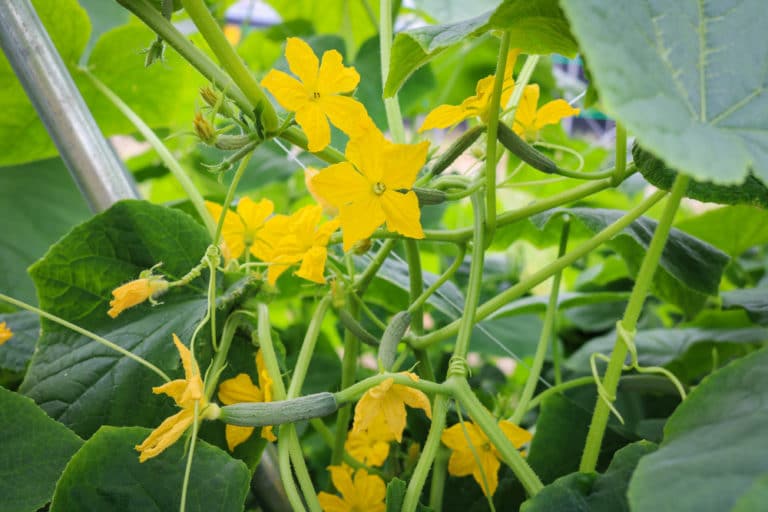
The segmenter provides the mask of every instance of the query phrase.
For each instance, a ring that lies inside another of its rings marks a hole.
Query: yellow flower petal
[[[312,152],[318,152],[325,148],[330,142],[330,127],[326,115],[322,110],[318,102],[308,102],[296,111],[295,117],[297,122],[303,130],[307,136],[308,142],[308,150]]]
[[[470,450],[456,450],[458,451],[453,451],[449,459],[448,471],[450,475],[457,476],[468,476],[472,474],[477,464],[475,457]]]
[[[569,103],[562,99],[558,99],[549,102],[540,108],[537,113],[534,128],[537,130],[547,125],[559,123],[562,119],[573,116],[578,115],[580,111],[578,108],[573,108]]]
[[[344,205],[350,203],[355,197],[366,194],[371,194],[371,185],[353,166],[346,162],[332,165],[319,172],[311,181],[316,193],[335,207],[339,208]]]
[[[115,318],[123,311],[147,300],[158,296],[168,290],[169,283],[159,276],[149,276],[151,277],[142,278],[131,281],[117,288],[112,291],[113,298],[110,302],[110,308],[107,313],[111,318]]]
[[[457,124],[473,115],[473,113],[460,106],[443,104],[437,107],[428,114],[419,130],[420,133],[430,129],[441,128],[446,128]]]
[[[498,472],[500,465],[499,461],[490,450],[482,449],[478,451],[478,458],[481,460],[479,465],[476,464],[472,474],[475,480],[481,488],[486,496],[493,496],[498,486]],[[483,478],[485,478],[485,483]]]
[[[354,203],[341,206],[339,218],[343,229],[343,247],[344,251],[350,250],[355,243],[361,240],[368,238],[386,219],[381,203],[373,193],[361,197]]]
[[[353,91],[357,86],[360,80],[358,72],[352,67],[344,67],[342,55],[337,50],[329,50],[324,52],[319,70],[318,79],[318,90],[321,95],[334,95],[340,93],[347,93]]]
[[[262,80],[260,84],[272,94],[279,104],[287,110],[295,112],[311,101],[304,85],[300,82],[286,73],[276,70],[270,70]]]
[[[329,466],[329,470],[331,474],[331,479],[334,486],[339,493],[346,499],[353,497],[356,493],[354,484],[352,480],[350,472],[346,469],[340,466]]]
[[[387,227],[389,231],[397,232],[405,236],[416,239],[422,239],[424,236],[420,220],[420,211],[416,194],[412,190],[405,194],[388,190],[381,196],[382,208],[386,219]]]
[[[263,396],[261,391],[258,387],[254,385],[251,379],[247,374],[241,373],[235,377],[224,381],[219,384],[218,397],[219,401],[226,405],[245,402],[259,402],[263,401]]]
[[[214,219],[217,224],[223,213],[225,216],[222,229],[222,237],[230,257],[233,259],[237,259],[242,255],[245,250],[246,227],[241,218],[236,214],[228,209],[225,210],[222,206],[206,200],[206,207]]]
[[[229,451],[233,451],[239,445],[248,440],[254,431],[254,427],[248,427],[232,425],[227,424],[225,427],[225,437]]]
[[[388,190],[393,190],[410,189],[415,181],[419,171],[424,165],[429,147],[429,142],[425,141],[418,144],[389,144],[385,155],[386,169],[382,176],[382,180]]]
[[[516,448],[519,448],[531,441],[533,436],[530,432],[520,427],[509,421],[503,420],[499,422],[499,426],[505,435]]]
[[[393,144],[386,139],[381,132],[376,129],[365,132],[359,137],[351,139],[348,143],[345,151],[345,155],[348,161],[352,163],[366,179],[370,186],[382,180],[388,168],[388,163],[386,159]]]
[[[315,176],[319,174],[318,170],[312,167],[308,167],[304,170],[305,184],[308,191],[314,199],[322,208],[324,213],[330,217],[335,217],[338,213],[338,208],[334,206],[317,192],[315,186],[312,181]]]
[[[327,258],[327,249],[324,247],[315,246],[305,253],[300,267],[296,274],[298,277],[321,284],[325,283],[324,271]]]
[[[318,499],[322,509],[325,512],[351,512],[351,506],[341,498],[335,495],[323,491],[323,492],[318,493]]]
[[[536,116],[536,112],[539,96],[539,88],[538,84],[532,84],[526,86],[520,101],[515,112],[513,124],[513,130],[519,137],[524,137],[527,131],[533,128]]]
[[[257,203],[248,197],[244,197],[238,202],[237,209],[237,213],[246,227],[246,243],[250,245],[257,238],[257,234],[274,210],[274,205],[272,201],[268,199],[262,199]]]
[[[11,329],[7,326],[6,322],[0,322],[0,345],[1,345],[8,341],[13,335]]]
[[[331,122],[350,137],[357,137],[362,135],[369,130],[376,128],[362,103],[352,98],[346,96],[330,95],[328,96],[322,96],[318,99],[318,103],[323,112],[327,115]]]
[[[385,485],[382,479],[375,475],[370,475],[364,470],[361,469],[356,471],[354,478],[354,485],[358,495],[358,501],[361,505],[369,507],[365,510],[376,510],[376,505],[381,504],[382,509],[384,505],[380,503],[384,500],[386,493]]]
[[[298,76],[308,90],[316,89],[317,85],[319,66],[318,59],[311,47],[304,41],[295,37],[287,38],[285,55],[291,71],[294,75]]]

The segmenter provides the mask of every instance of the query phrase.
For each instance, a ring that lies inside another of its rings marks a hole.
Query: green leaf
[[[543,489],[533,498],[524,503],[521,508],[521,512],[612,512],[629,509],[626,497],[626,492],[631,476],[642,457],[654,452],[657,448],[655,444],[645,441],[641,441],[627,446],[617,451],[605,474],[597,474],[573,473],[557,480]]]
[[[768,349],[763,349],[733,363],[704,379],[670,417],[664,429],[664,440],[657,452],[646,457],[640,462],[630,484],[628,495],[631,508],[635,512],[655,511],[667,508],[671,502],[677,512],[695,511],[699,512],[732,510],[741,497],[749,493],[758,480],[763,484],[768,473],[768,460],[765,456],[765,448],[768,444],[768,431],[764,428],[768,420],[768,388],[764,385],[768,380]]]
[[[676,224],[677,228],[690,234],[724,251],[732,257],[737,257],[754,246],[768,243],[768,211],[749,206],[740,205],[738,206],[729,206],[708,211],[700,215],[686,219]],[[738,225],[738,229],[733,228]]]
[[[654,279],[655,291],[662,297],[677,305],[691,317],[702,307],[707,295],[716,295],[722,274],[728,261],[728,256],[715,248],[677,229],[672,229],[665,246]],[[584,232],[595,234],[625,215],[623,211],[593,208],[570,208],[553,210],[531,217],[530,222],[544,232],[539,237],[548,242],[553,242],[560,232],[562,220],[561,213],[568,213],[574,221],[574,237],[582,236]],[[624,258],[632,274],[636,275],[658,222],[642,216],[632,223],[607,244]],[[529,230],[524,221],[498,230],[507,238],[516,232],[523,237]]]
[[[629,294],[626,292],[598,292],[588,293],[564,292],[559,294],[557,304],[558,311],[562,311],[573,308],[598,304],[609,304],[619,302],[625,302],[628,298]],[[516,300],[498,309],[491,318],[496,318],[500,316],[513,315],[518,315],[532,313],[542,313],[546,310],[549,298],[546,296],[531,296]]]
[[[492,30],[504,30],[510,33],[511,48],[520,48],[523,53],[560,53],[573,56],[576,52],[577,46],[568,28],[568,24],[556,0],[540,0],[536,2],[530,2],[526,0],[506,0],[496,9],[476,17],[455,23],[422,27],[400,32],[395,37],[392,49],[392,57],[387,82],[384,89],[384,97],[391,97],[398,91],[413,72],[450,47]]]
[[[55,148],[43,126],[36,111],[33,107],[4,54],[0,54],[0,81],[3,85],[3,94],[0,94],[0,110],[3,114],[0,124],[0,165],[9,165],[56,155]],[[86,11],[81,8],[76,0],[33,0],[32,4],[64,62],[70,68],[76,67],[80,56],[87,44],[91,28]]]
[[[0,512],[33,512],[49,502],[60,474],[71,457],[82,444],[82,440],[64,426],[50,418],[28,398],[0,387],[0,451],[3,455],[0,461],[0,494],[3,498],[0,502]]]
[[[768,208],[768,188],[750,173],[741,185],[720,185],[701,181],[691,180],[686,189],[685,196],[694,199],[704,202],[733,205],[742,204],[765,208]],[[634,143],[632,149],[633,160],[646,180],[658,188],[670,191],[678,173],[665,165],[663,161]]]
[[[535,353],[543,323],[540,317],[534,314],[521,314],[523,315],[496,317],[484,320],[474,326],[471,341],[473,351],[477,351],[485,356],[491,356],[512,357],[518,360],[531,356]],[[462,313],[453,313],[452,318],[458,318]]]
[[[400,479],[395,477],[388,484],[386,490],[386,512],[399,512],[401,511],[406,491],[406,482]]]
[[[664,160],[670,167],[700,180],[724,184],[742,183],[751,169],[764,183],[768,182],[768,97],[765,93],[765,75],[760,64],[768,58],[768,47],[761,43],[764,31],[761,15],[765,7],[762,0],[707,2],[696,0],[680,0],[672,5],[663,1],[638,2],[630,0],[607,2],[600,0],[564,0],[562,5],[582,50],[588,60],[605,111],[623,123],[642,145]]]
[[[724,309],[741,308],[745,310],[753,322],[763,325],[768,325],[768,289],[764,288],[754,288],[750,289],[742,289],[725,292],[721,295],[722,299],[722,306]]]
[[[39,336],[40,323],[36,314],[25,311],[7,314],[0,314],[0,323],[5,322],[13,333],[13,337],[2,345],[0,352],[0,369],[20,374],[24,371],[34,351],[35,345]]]
[[[52,512],[78,510],[114,510],[143,512],[149,510],[178,510],[186,459],[185,442],[179,441],[154,458],[140,464],[135,446],[142,442],[150,433],[149,429],[134,427],[120,428],[105,426],[93,435],[75,455],[67,466],[56,488],[51,507]],[[245,464],[231,457],[218,448],[198,440],[195,450],[190,476],[186,511],[243,511],[250,475]]]
[[[208,235],[200,225],[184,213],[140,201],[123,201],[76,228],[49,250],[45,257],[30,269],[39,294],[41,308],[102,336],[165,369],[174,368],[180,373],[179,356],[172,342],[172,332],[188,343],[195,325],[205,315],[207,300],[205,274],[187,286],[171,289],[162,299],[164,304],[154,307],[145,303],[124,312],[115,320],[107,316],[111,291],[121,284],[136,278],[141,271],[161,262],[160,271],[174,281],[198,264],[209,243]],[[161,383],[156,375],[136,362],[77,333],[45,320],[41,339],[20,390],[38,403],[48,414],[62,422],[83,437],[89,437],[101,424],[153,426],[174,410],[170,401],[152,394],[151,387]],[[204,343],[196,354],[201,367],[206,367],[206,354]]]
[[[0,241],[0,259],[3,263],[3,270],[0,274],[0,290],[26,303],[37,304],[37,299],[33,283],[27,274],[27,267],[41,257],[49,247],[70,229],[90,216],[90,211],[61,159],[51,159],[18,166],[0,168],[0,232],[4,234]],[[0,134],[0,145],[4,140]],[[4,130],[0,124],[0,133]]]
[[[634,342],[637,348],[639,365],[644,366],[660,366],[665,367],[673,365],[674,372],[682,379],[688,381],[711,370],[714,363],[712,350],[717,351],[721,360],[732,354],[744,355],[744,351],[751,351],[751,345],[768,342],[768,329],[760,328],[729,328],[723,329],[678,328],[674,329],[651,329],[637,331]],[[592,339],[573,353],[564,366],[577,373],[586,374],[590,372],[589,358],[592,353],[610,354],[616,341],[616,334],[612,333]]]
[[[732,512],[752,512],[760,509],[768,500],[768,474],[755,480],[751,488],[746,493],[742,494],[732,510]]]

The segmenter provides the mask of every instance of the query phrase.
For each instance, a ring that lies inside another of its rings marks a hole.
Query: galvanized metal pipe
[[[0,10],[0,45],[59,151],[61,156],[86,200],[95,212],[103,211],[118,200],[139,197],[132,178],[126,172],[121,161],[104,137],[75,85],[73,80],[29,0],[7,0]]]

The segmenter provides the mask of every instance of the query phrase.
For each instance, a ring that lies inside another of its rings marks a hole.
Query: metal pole
[[[0,45],[54,142],[71,174],[93,211],[98,212],[105,210],[118,200],[139,197],[132,178],[127,174],[120,160],[102,134],[63,62],[29,0],[8,0],[0,10]]]

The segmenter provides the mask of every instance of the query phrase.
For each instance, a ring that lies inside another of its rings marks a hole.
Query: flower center
[[[376,182],[373,186],[373,192],[377,195],[381,195],[387,190],[386,185],[381,182]]]
[[[317,91],[313,91],[312,94],[312,99],[314,100],[318,100],[320,97],[320,93]]]

